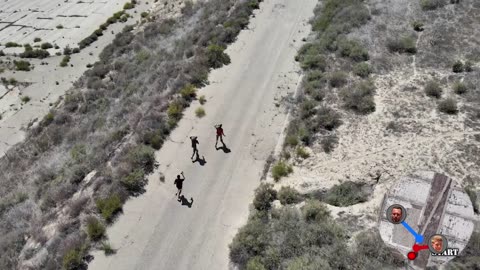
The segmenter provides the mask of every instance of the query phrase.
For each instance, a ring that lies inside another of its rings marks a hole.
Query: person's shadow
[[[207,163],[204,156],[203,155],[201,159],[199,156],[200,155],[197,155],[195,160],[192,161],[192,163],[199,162],[200,165],[203,166]]]
[[[179,203],[180,201],[182,205],[186,205],[189,208],[191,208],[193,204],[193,200],[194,202],[193,198],[190,198],[190,201],[187,200],[184,195],[181,195],[179,199]]]
[[[229,153],[232,151],[226,146],[225,142],[224,144],[223,142],[221,147],[216,147],[216,149],[217,151],[221,149],[221,151],[222,149],[224,153]]]

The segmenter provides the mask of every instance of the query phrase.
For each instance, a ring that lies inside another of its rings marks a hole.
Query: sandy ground
[[[178,127],[156,156],[160,166],[149,179],[145,194],[126,203],[124,207],[124,213],[108,231],[109,240],[118,253],[106,258],[101,250],[93,253],[95,258],[89,265],[89,269],[228,269],[228,245],[239,227],[244,225],[248,216],[248,206],[252,199],[254,189],[258,186],[265,160],[274,150],[285,120],[285,108],[275,106],[277,102],[295,89],[299,76],[299,69],[293,60],[302,38],[308,35],[309,27],[308,20],[313,14],[313,9],[317,1],[305,0],[301,3],[285,0],[268,0],[261,4],[261,9],[251,21],[250,29],[241,32],[237,41],[226,50],[231,57],[232,63],[224,68],[213,71],[210,77],[211,84],[199,92],[207,97],[205,118],[197,119],[193,112],[199,105],[196,101],[186,112]],[[183,193],[188,201],[193,203],[190,208],[176,200],[173,180],[180,171],[184,171],[186,179],[184,183]],[[214,131],[213,124],[223,123],[226,135],[225,141],[231,152],[227,153],[214,147]],[[198,135],[200,155],[205,157],[207,163],[202,166],[190,160],[191,150],[188,136]],[[159,180],[160,171],[167,177],[164,183]]]
[[[146,1],[140,1],[135,8],[128,11],[133,17],[125,23],[116,23],[110,26],[98,40],[77,54],[73,54],[68,67],[58,66],[64,56],[55,56],[52,50],[52,56],[45,59],[27,59],[35,68],[30,72],[5,70],[0,77],[13,78],[20,82],[28,83],[28,86],[21,85],[7,88],[1,84],[0,89],[0,135],[0,158],[13,145],[23,140],[25,135],[25,131],[28,126],[41,119],[58,100],[87,69],[86,64],[92,64],[98,60],[98,56],[104,47],[111,43],[117,33],[121,31],[125,25],[134,23],[140,19],[140,12],[151,10],[160,17],[178,13],[180,5],[178,0],[166,0],[155,3]],[[123,3],[120,8],[116,8],[115,1],[103,3],[110,8],[102,9],[102,19],[97,21],[99,15],[82,18],[82,28],[68,29],[74,34],[84,34],[79,30],[89,28],[84,37],[77,36],[69,41],[74,44],[97,28],[102,23],[115,12],[121,9]],[[11,6],[7,9],[1,7],[0,17],[2,21],[10,20],[15,8]],[[13,35],[9,40],[21,43],[28,42],[27,37]],[[8,55],[0,58],[4,61],[12,61],[18,58]],[[26,104],[21,101],[21,96],[28,96],[32,99]],[[42,38],[42,42],[51,40],[57,34],[53,34]],[[26,6],[22,12],[26,14],[38,14],[38,12],[29,12]],[[38,35],[29,33],[28,37],[32,39]],[[12,5],[17,6],[17,1],[7,1]],[[71,5],[69,10],[76,7]],[[39,3],[30,3],[34,6]],[[169,2],[168,6],[163,3]]]
[[[462,111],[463,101],[458,99],[459,113],[455,115],[448,115],[438,112],[437,101],[425,96],[423,89],[424,82],[430,79],[443,79],[449,76],[450,70],[427,69],[418,67],[414,56],[410,56],[408,66],[400,67],[384,75],[372,75],[378,91],[375,96],[376,112],[366,116],[361,116],[343,111],[342,126],[338,129],[339,143],[332,153],[326,154],[318,143],[309,149],[311,157],[305,160],[295,159],[293,173],[276,184],[278,188],[282,186],[293,186],[304,192],[329,189],[334,185],[347,181],[363,182],[373,186],[373,192],[368,201],[348,207],[328,206],[335,218],[351,216],[350,224],[357,229],[376,227],[379,207],[385,193],[396,180],[415,171],[426,170],[442,173],[450,177],[461,186],[465,180],[476,176],[480,171],[480,165],[476,154],[480,146],[478,139],[479,130],[465,125],[466,115]],[[447,81],[443,86],[445,97],[454,96],[452,88],[453,80]]]

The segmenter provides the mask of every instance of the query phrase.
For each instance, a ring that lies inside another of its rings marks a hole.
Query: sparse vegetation
[[[275,181],[279,181],[281,178],[286,176],[293,172],[293,168],[289,165],[283,161],[278,161],[272,168],[272,177],[273,177]]]
[[[69,55],[65,55],[60,63],[60,66],[63,67],[69,66],[68,65],[68,64],[71,58]]]
[[[41,44],[41,49],[46,50],[54,47],[53,46],[51,43],[47,42]]]
[[[204,95],[201,95],[199,98],[199,102],[202,106],[203,105],[206,103],[206,99]]]
[[[457,103],[456,100],[450,97],[443,100],[438,103],[438,107],[439,111],[448,114],[456,114],[458,111]]]
[[[463,83],[458,81],[459,82],[455,82],[453,86],[453,89],[456,94],[461,95],[466,93],[468,89],[467,90],[467,86]]]
[[[201,118],[205,116],[206,115],[205,111],[203,107],[198,107],[195,111],[195,115],[199,118]]]
[[[265,211],[270,209],[271,208],[271,204],[277,197],[277,192],[273,189],[273,185],[271,184],[261,184],[255,191],[255,197],[253,203],[254,207],[259,211]]]
[[[340,54],[343,57],[347,57],[357,62],[363,61],[367,61],[369,58],[368,51],[364,48],[362,46],[358,41],[343,39],[339,41],[339,45],[338,46]]]
[[[364,189],[364,185],[361,183],[356,183],[351,181],[347,181],[338,185],[334,185],[327,193],[325,197],[325,202],[332,205],[341,207],[348,206],[367,201],[369,195]]]
[[[49,52],[43,49],[32,49],[31,47],[27,46],[26,45],[25,49],[26,50],[18,55],[22,58],[35,58],[42,59],[46,58],[50,55]]]
[[[452,69],[452,71],[455,73],[460,73],[464,71],[464,67],[463,63],[459,60],[458,60],[453,64]]]
[[[358,247],[356,251],[349,249],[347,245],[349,238],[347,231],[340,225],[333,221],[327,208],[320,202],[316,200],[307,200],[300,213],[295,208],[284,206],[278,209],[260,210],[253,210],[246,225],[240,229],[230,245],[230,259],[241,270],[254,266],[254,269],[287,269],[291,270],[302,269],[389,269],[404,266],[404,261],[401,255],[397,257],[395,251],[384,246],[377,231],[368,231],[360,233],[354,240]],[[320,250],[323,256],[316,256]],[[339,258],[338,254],[343,254]]]
[[[113,218],[115,214],[121,211],[122,207],[122,203],[120,198],[118,194],[114,194],[112,195],[107,197],[103,199],[99,199],[96,201],[96,205],[98,210],[104,219],[108,222],[112,221]]]
[[[16,61],[18,60],[14,60],[15,69],[19,71],[29,71],[31,70],[31,66],[30,62],[22,60]]]
[[[347,108],[361,114],[367,114],[375,111],[375,103],[374,101],[375,87],[372,81],[365,81],[358,83],[348,89],[344,89],[341,93],[342,98]]]
[[[116,252],[108,242],[102,242],[101,250],[103,250],[106,256],[108,256],[116,253]]]
[[[5,42],[5,46],[6,48],[17,47],[22,47],[22,45],[15,42],[7,42],[6,44]]]
[[[287,186],[282,186],[284,187],[281,187],[278,193],[278,198],[282,205],[295,204],[301,201],[302,199],[302,195],[295,189],[291,187]]]
[[[470,61],[466,61],[464,67],[465,72],[472,72],[473,70],[473,63]]]
[[[22,95],[21,100],[23,103],[27,103],[32,99],[28,96],[23,96]]]
[[[372,72],[371,66],[369,64],[365,63],[358,63],[354,65],[353,70],[354,74],[361,77],[362,78],[367,78]]]
[[[225,48],[219,45],[214,44],[207,46],[207,55],[209,66],[212,68],[219,68],[223,66],[223,65],[227,65],[230,64],[230,57],[224,52]]]
[[[422,9],[426,11],[431,10],[433,10],[442,7],[446,4],[445,1],[447,0],[420,0],[420,5]]]
[[[435,81],[428,81],[424,89],[426,95],[430,97],[437,98],[437,99],[441,97],[443,91],[439,84]]]
[[[301,158],[304,159],[308,158],[309,156],[310,158],[310,155],[306,149],[304,147],[300,146],[298,147],[297,147],[296,151],[296,155]]]
[[[406,53],[415,54],[417,49],[416,50],[415,39],[409,36],[400,36],[402,37],[389,39],[387,42],[387,46],[388,48],[391,52]]]
[[[89,238],[93,241],[98,241],[105,237],[105,232],[106,230],[104,226],[99,220],[94,217],[91,217],[87,219],[87,231]]]
[[[337,71],[332,73],[331,72],[329,80],[330,86],[335,87],[341,87],[347,83],[347,75],[345,72]]]
[[[35,37],[34,40],[35,44],[37,42],[41,42],[42,39],[38,37]]]
[[[60,24],[55,27],[58,29],[63,29],[64,28],[62,24]]]

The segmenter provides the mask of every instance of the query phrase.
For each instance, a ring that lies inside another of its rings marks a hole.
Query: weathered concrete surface
[[[275,106],[276,100],[294,90],[299,78],[298,69],[294,61],[294,57],[303,37],[307,37],[309,29],[308,20],[312,15],[316,0],[293,1],[289,0],[267,0],[261,3],[261,9],[252,20],[248,31],[242,31],[237,41],[227,49],[233,63],[213,72],[210,77],[211,84],[198,93],[207,97],[206,116],[197,120],[193,111],[200,105],[196,102],[188,109],[178,127],[156,156],[161,166],[150,178],[145,194],[126,203],[124,213],[107,232],[113,247],[118,249],[115,255],[107,257],[100,251],[94,253],[95,258],[88,268],[95,270],[150,269],[179,270],[188,269],[203,270],[228,269],[228,245],[239,227],[245,224],[248,216],[248,206],[252,199],[254,189],[258,186],[265,160],[274,149],[285,120],[285,114]],[[182,169],[185,174],[183,193],[187,199],[193,198],[193,206],[189,208],[176,201],[173,180]],[[214,148],[215,136],[213,124],[223,123],[226,135],[225,142],[232,151],[228,154]],[[188,136],[198,135],[200,156],[204,156],[207,162],[203,167],[189,159],[192,153]],[[167,182],[161,183],[158,179],[158,171],[165,174]]]

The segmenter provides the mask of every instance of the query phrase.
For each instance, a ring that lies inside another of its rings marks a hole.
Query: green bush
[[[138,145],[128,150],[127,159],[127,160],[133,167],[134,168],[138,168],[142,169],[145,173],[148,173],[152,172],[155,166],[155,160],[154,149],[151,147],[144,145]]]
[[[260,257],[255,257],[251,259],[247,262],[246,270],[267,270],[264,265],[263,265]]]
[[[63,67],[69,66],[68,65],[68,64],[71,58],[69,55],[65,55],[60,63],[60,66]]]
[[[88,235],[92,241],[96,241],[100,240],[105,237],[105,231],[106,231],[105,227],[99,220],[94,217],[90,217],[87,221],[87,231]]]
[[[14,60],[15,69],[19,71],[28,71],[32,70],[30,68],[31,64],[27,61],[22,60],[18,61]]]
[[[387,42],[387,47],[391,52],[406,53],[415,54],[417,50],[416,51],[416,46],[415,41],[412,37],[408,36],[401,36],[403,37],[393,39],[389,39]]]
[[[452,69],[452,71],[455,73],[460,73],[464,71],[464,67],[463,63],[459,60],[458,60],[453,64]]]
[[[438,9],[436,8],[442,7],[446,4],[445,1],[446,0],[420,0],[420,5],[422,9],[426,11],[431,10]]]
[[[271,204],[277,197],[277,192],[273,189],[273,185],[272,184],[268,184],[262,183],[255,191],[255,197],[253,203],[254,207],[259,211],[263,211],[268,210],[271,208]]]
[[[190,101],[196,98],[196,90],[195,86],[191,84],[188,84],[180,90],[180,94],[185,100]]]
[[[279,161],[273,166],[272,171],[272,175],[275,181],[277,181],[293,172],[293,168],[289,165],[282,161]]]
[[[455,82],[453,86],[453,89],[456,94],[461,95],[467,92],[467,87],[464,83],[460,82]]]
[[[281,204],[285,205],[290,204],[294,204],[299,203],[302,199],[302,197],[300,193],[295,189],[291,187],[287,186],[282,186],[284,187],[281,187],[278,193],[278,198],[281,203]]]
[[[315,115],[317,103],[315,101],[311,100],[304,100],[300,105],[300,118],[303,120],[305,120]]]
[[[350,181],[345,182],[338,185],[334,185],[327,193],[325,198],[325,202],[332,205],[341,207],[348,206],[367,201],[367,199],[369,194],[363,190],[363,184],[357,183]]]
[[[326,67],[327,66],[325,57],[323,55],[317,54],[319,55],[307,55],[303,58],[301,62],[301,66],[303,69],[310,70],[314,69],[322,71],[325,71]]]
[[[48,49],[53,48],[53,45],[51,43],[47,42],[41,44],[41,49],[45,49],[44,50]]]
[[[206,103],[206,99],[204,95],[201,95],[199,98],[199,102],[202,106],[203,105]]]
[[[260,219],[254,216],[251,216],[248,221],[246,225],[239,229],[232,242],[229,246],[230,250],[229,256],[231,261],[244,267],[248,262],[250,258],[254,257],[263,253],[267,246],[268,242],[268,234],[267,236],[268,229],[265,223]]]
[[[293,147],[297,146],[299,142],[298,137],[294,135],[288,135],[285,140],[286,145]]]
[[[354,74],[363,78],[367,78],[372,72],[372,70],[369,64],[365,63],[358,63],[354,65],[353,70]]]
[[[340,54],[343,57],[347,57],[357,62],[363,61],[367,61],[369,58],[368,51],[358,42],[354,40],[350,40],[342,39],[344,40],[340,40],[338,45]]]
[[[139,193],[137,192],[143,191],[142,190],[146,183],[145,174],[145,172],[140,168],[141,169],[136,169],[132,171],[120,180],[127,190],[134,194]]]
[[[63,25],[60,24],[55,27],[58,29],[63,29],[64,28]]]
[[[17,47],[21,47],[23,46],[19,44],[14,42],[7,42],[5,45],[6,48]]]
[[[413,29],[418,32],[420,32],[424,30],[424,24],[422,22],[414,21],[412,24]]]
[[[342,123],[340,114],[338,113],[334,110],[328,107],[324,106],[323,106],[318,109],[316,113],[315,126],[323,129],[330,130],[330,131],[335,129],[341,125]]]
[[[148,17],[149,13],[147,12],[143,12],[140,14],[142,18],[144,18]]]
[[[102,242],[102,245],[100,249],[104,251],[105,255],[108,256],[116,253],[116,250],[112,248],[112,246],[107,242]]]
[[[451,98],[447,98],[439,102],[438,107],[439,111],[448,114],[456,114],[458,111],[457,103],[455,99]]]
[[[173,119],[178,120],[181,118],[183,110],[183,106],[181,102],[177,100],[171,102],[167,110],[167,113],[168,117]]]
[[[225,48],[219,45],[212,44],[207,47],[207,53],[208,63],[209,67],[214,68],[219,68],[223,66],[223,65],[227,65],[230,64],[230,57],[224,52]]]
[[[340,87],[346,84],[347,82],[347,75],[345,72],[339,71],[334,71],[336,72],[332,72],[329,77],[329,82],[331,87]]]
[[[322,150],[323,148],[324,152],[329,153],[333,150],[338,142],[338,137],[334,135],[328,135],[321,140]]]
[[[32,99],[28,96],[23,96],[22,95],[21,100],[23,103],[27,103]]]
[[[122,210],[122,202],[118,194],[113,194],[108,197],[103,199],[99,199],[96,201],[96,205],[98,210],[102,216],[107,222],[111,222],[114,215]]]
[[[37,42],[40,42],[42,39],[38,37],[35,37],[34,40],[35,44]]]
[[[367,114],[375,111],[375,104],[374,100],[375,88],[374,84],[370,81],[365,81],[358,83],[349,89],[345,89],[340,93],[344,102],[346,107],[358,113],[363,114]]]
[[[206,115],[205,111],[203,107],[198,107],[195,111],[195,115],[199,118],[201,118],[205,116]]]
[[[308,158],[310,155],[306,149],[304,147],[300,146],[298,147],[297,147],[296,151],[296,155],[301,158],[304,159]]]
[[[64,255],[63,260],[63,268],[66,270],[77,270],[81,269],[84,265],[83,258],[83,254],[82,250],[76,248],[70,250]]]
[[[435,81],[428,81],[424,89],[425,93],[427,96],[437,98],[437,99],[441,97],[443,91],[439,84]]]
[[[305,220],[308,221],[321,221],[328,217],[330,213],[326,206],[320,202],[316,200],[308,200],[301,210]]]
[[[123,9],[125,10],[132,9],[136,6],[132,3],[130,2],[128,2],[124,4]]]
[[[35,58],[42,59],[46,58],[50,55],[48,51],[41,49],[28,49],[26,48],[24,52],[23,52],[18,55],[22,58]]]

